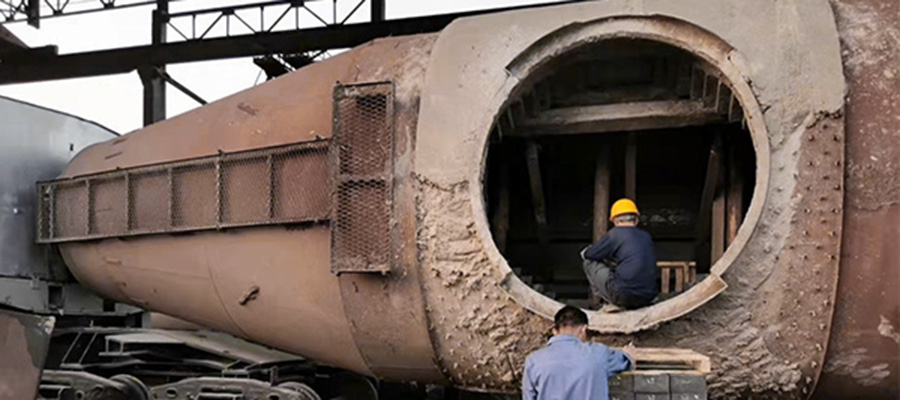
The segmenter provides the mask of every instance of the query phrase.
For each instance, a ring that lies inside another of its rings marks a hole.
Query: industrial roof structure
[[[67,1],[12,0],[0,2],[0,24],[24,22],[39,28],[43,19],[111,11],[124,8],[145,7],[152,9],[152,44],[60,55],[55,46],[29,48],[7,30],[0,25],[0,85],[117,74],[138,71],[144,86],[144,125],[165,119],[165,93],[166,82],[201,103],[206,103],[187,87],[171,78],[165,71],[165,65],[172,64],[242,57],[256,57],[255,62],[272,78],[317,60],[326,50],[350,48],[376,38],[439,31],[458,17],[521,8],[539,7],[546,4],[399,19],[386,19],[385,0],[333,0],[331,15],[319,15],[306,4],[322,0],[273,0],[221,7],[175,12],[168,11],[170,3],[188,0],[105,0]],[[367,2],[369,13],[368,22],[350,24],[347,20],[364,10]],[[301,26],[300,15],[311,16],[321,24],[315,27]],[[345,9],[349,3],[352,7],[349,13],[339,16],[338,9]],[[266,21],[266,15],[279,15],[273,20]]]

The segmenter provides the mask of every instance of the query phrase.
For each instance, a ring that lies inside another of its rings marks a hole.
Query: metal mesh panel
[[[338,166],[334,196],[334,220],[332,226],[332,271],[336,273],[355,272],[376,272],[387,273],[390,269],[391,235],[393,152],[393,87],[391,83],[338,86],[334,89],[334,120],[335,162]]]
[[[172,217],[170,213],[172,199],[171,188],[171,170],[165,170],[148,172],[130,177],[130,224],[129,229],[141,232],[163,232],[172,226]]]
[[[218,192],[219,180],[217,174],[217,164],[206,163],[203,164],[174,168],[172,174],[173,179],[172,222],[175,227],[184,228],[195,228],[200,229],[216,227],[220,210]]]
[[[273,156],[272,165],[273,198],[278,199],[272,206],[272,213],[274,221],[307,220],[313,220],[321,218],[322,210],[331,210],[331,181],[324,182],[321,177],[330,177],[330,173],[328,152],[325,148],[312,152],[305,151],[302,155],[294,152],[287,152]],[[320,186],[329,190],[305,190],[303,189]]]
[[[54,189],[55,198],[57,202],[57,206],[54,210],[53,225],[52,230],[56,235],[65,236],[80,236],[88,234],[88,189],[87,182],[78,182],[67,185],[60,185]]]
[[[268,148],[236,153],[224,153],[217,156],[117,171],[70,179],[39,183],[38,188],[41,200],[39,216],[39,243],[52,243],[113,237],[262,225],[326,221],[329,217],[331,184],[328,156],[329,141],[316,141],[287,146]]]
[[[112,234],[123,231],[127,228],[127,211],[125,207],[126,203],[127,192],[124,177],[116,177],[116,178],[92,181],[90,194],[91,196],[91,208],[92,212],[88,213],[91,217],[90,232],[101,234]]]
[[[390,196],[389,190],[383,181],[362,181],[342,186],[338,193],[339,211],[335,218],[333,229],[335,256],[332,267],[339,272],[348,272],[389,271],[391,202],[384,200]]]
[[[223,188],[222,205],[222,219],[234,223],[249,223],[260,220],[267,220],[271,218],[270,205],[270,158],[264,159],[246,159],[230,160],[221,164],[221,172],[224,176],[222,181],[226,183]]]

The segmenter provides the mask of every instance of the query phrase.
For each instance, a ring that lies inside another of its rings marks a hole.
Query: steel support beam
[[[386,15],[385,0],[370,0],[371,16],[370,22],[380,22],[386,20]]]
[[[159,74],[163,80],[177,89],[187,96],[197,102],[201,105],[205,105],[209,103],[196,93],[188,88],[184,85],[179,82],[172,77],[166,72],[160,72]]]
[[[145,126],[164,120],[166,116],[166,100],[165,63],[154,63],[147,65],[142,65],[137,67],[143,86],[143,121]],[[157,0],[157,6],[152,15],[152,25],[151,48],[158,48],[166,44],[166,20],[168,12],[168,0]]]

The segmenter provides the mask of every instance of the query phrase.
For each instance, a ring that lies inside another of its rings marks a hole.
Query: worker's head
[[[638,222],[638,218],[640,214],[636,205],[632,200],[625,198],[617,201],[612,206],[610,214],[610,219],[615,226],[636,226]]]
[[[567,334],[575,336],[583,341],[587,341],[587,331],[588,319],[586,314],[578,308],[571,306],[565,306],[557,312],[554,319],[553,335]]]

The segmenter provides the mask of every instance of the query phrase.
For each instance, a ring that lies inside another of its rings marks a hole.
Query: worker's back
[[[574,336],[563,334],[552,337],[546,347],[529,355],[527,359],[523,387],[523,400],[608,400],[608,378],[613,375],[631,369],[631,361],[622,351],[611,349],[604,345],[597,343],[583,342]]]
[[[592,260],[602,262],[608,259],[614,262],[616,266],[613,279],[616,289],[629,295],[642,297],[651,300],[658,295],[658,287],[659,273],[657,269],[653,241],[648,233],[638,227],[614,227],[602,239],[593,245],[584,252],[584,258]]]

